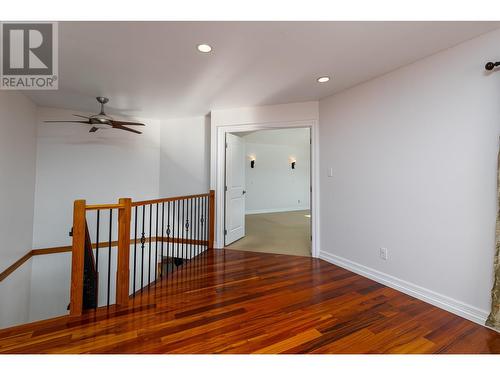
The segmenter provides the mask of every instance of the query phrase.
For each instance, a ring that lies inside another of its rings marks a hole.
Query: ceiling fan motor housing
[[[96,99],[99,103],[104,104],[108,103],[109,101],[109,99],[105,97],[99,96],[97,97],[96,98]]]

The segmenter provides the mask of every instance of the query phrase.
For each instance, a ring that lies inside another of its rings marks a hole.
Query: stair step
[[[162,261],[160,265],[163,269],[163,274],[172,272],[173,271],[184,264],[187,260],[185,259],[173,257],[163,257]]]

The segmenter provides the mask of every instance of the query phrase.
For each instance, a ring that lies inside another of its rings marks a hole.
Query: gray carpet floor
[[[310,211],[288,211],[290,212],[270,213],[246,215],[245,223],[246,227],[246,235],[241,239],[233,243],[226,246],[226,248],[238,250],[245,250],[249,251],[304,256],[311,256],[311,226]]]

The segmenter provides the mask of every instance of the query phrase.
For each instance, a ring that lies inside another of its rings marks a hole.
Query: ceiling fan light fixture
[[[208,44],[198,44],[197,46],[197,50],[200,52],[204,53],[208,53],[212,51],[212,47]]]
[[[330,77],[328,76],[322,76],[318,78],[317,77],[317,82],[320,83],[325,83],[330,81]]]
[[[123,121],[119,120],[115,120],[110,116],[106,115],[104,109],[104,105],[110,100],[105,97],[97,97],[96,100],[101,104],[100,113],[94,115],[86,116],[73,114],[77,117],[85,119],[85,121],[81,120],[75,121],[76,120],[63,121],[59,120],[55,121],[43,121],[46,123],[76,123],[80,124],[93,125],[89,131],[90,133],[94,133],[100,129],[117,129],[135,133],[138,134],[142,134],[142,132],[136,130],[129,127],[129,125],[136,126],[145,126],[145,124],[137,122]]]

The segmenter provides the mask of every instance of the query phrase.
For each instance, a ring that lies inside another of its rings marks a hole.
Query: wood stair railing
[[[151,282],[151,271],[152,243],[155,243],[154,269],[153,282],[160,280],[163,275],[164,251],[164,243],[167,247],[167,255],[171,254],[177,245],[176,258],[172,256],[172,262],[177,265],[197,255],[197,249],[213,249],[215,229],[215,193],[212,189],[209,193],[136,202],[132,202],[131,198],[121,198],[117,204],[87,205],[85,200],[75,200],[73,213],[71,283],[70,288],[70,316],[80,316],[85,309],[98,307],[99,279],[99,248],[108,247],[107,270],[107,306],[110,305],[112,246],[117,248],[116,261],[115,305],[120,308],[128,306],[131,293],[129,288],[133,285],[132,294],[136,293],[136,274],[140,273],[141,282],[138,286],[143,287],[144,271],[147,275],[148,286]],[[99,242],[100,211],[109,212],[109,234],[108,241],[104,243]],[[92,243],[86,216],[91,211],[97,211],[96,242]],[[117,241],[113,241],[113,213],[118,210],[117,233]],[[145,237],[145,222],[149,224],[149,236]],[[145,270],[145,253],[149,261],[149,268]],[[142,214],[142,228],[138,228],[138,223],[141,219],[138,214]],[[153,225],[153,214],[156,206],[155,229]],[[131,269],[131,245],[133,252],[133,266]],[[140,263],[142,269],[136,271],[136,265]],[[159,264],[158,259],[159,243],[161,252]],[[149,223],[146,215],[146,211],[149,215]],[[183,254],[179,253],[180,246]],[[181,255],[184,260],[180,263]]]

